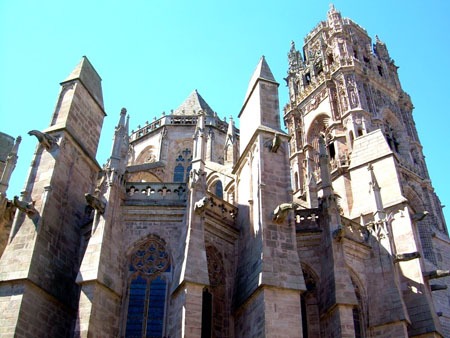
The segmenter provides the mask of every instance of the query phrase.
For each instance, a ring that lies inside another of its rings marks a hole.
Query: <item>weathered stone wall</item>
[[[28,281],[25,281],[12,284],[0,283],[0,293],[1,297],[0,306],[2,313],[0,317],[0,336],[5,337],[71,337],[74,330],[73,311],[41,289],[36,285]]]
[[[100,283],[94,281],[83,284],[80,296],[77,323],[74,333],[76,337],[89,337],[93,335],[105,337],[115,337],[119,336],[120,314],[120,306],[122,301],[121,297]],[[95,307],[91,306],[93,301],[96,302]]]

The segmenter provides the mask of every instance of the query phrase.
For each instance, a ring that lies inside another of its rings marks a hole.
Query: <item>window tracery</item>
[[[187,148],[180,152],[178,156],[175,160],[175,165],[173,179],[174,182],[187,182],[188,180],[190,171],[192,167],[191,164],[192,159],[191,150]]]
[[[128,299],[127,316],[125,334],[126,337],[163,337],[165,326],[165,315],[167,304],[168,274],[171,270],[170,258],[163,241],[156,237],[152,237],[137,247],[131,255],[129,261],[129,278]]]

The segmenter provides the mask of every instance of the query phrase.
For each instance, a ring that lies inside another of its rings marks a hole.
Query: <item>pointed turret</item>
[[[226,163],[229,164],[234,165],[236,162],[238,158],[238,153],[237,140],[234,122],[234,121],[231,115],[230,118],[228,126],[227,133],[224,150],[224,158]]]
[[[103,98],[101,84],[101,79],[100,77],[86,56],[84,55],[79,63],[65,80],[61,82],[61,85],[76,80],[80,80],[102,109],[104,109]]]
[[[198,119],[197,124],[193,137],[194,140],[193,149],[194,150],[192,164],[192,169],[203,170],[205,165],[206,147],[205,123],[205,113],[200,110]]]
[[[61,84],[61,90],[49,128],[43,131],[51,135],[55,132],[64,129],[74,138],[79,145],[91,158],[95,158],[100,136],[103,120],[106,115],[104,109],[101,82],[101,78],[87,58],[84,56],[68,77]]]
[[[369,183],[374,194],[375,204],[376,210],[374,214],[375,221],[384,220],[385,216],[385,213],[381,196],[380,187],[375,176],[373,166],[372,164],[369,164],[367,169],[370,173],[370,178],[371,178]]]
[[[128,125],[129,117],[126,117],[127,110],[124,108],[122,108],[120,115],[119,123],[115,129],[112,151],[109,164],[110,169],[114,169],[118,170],[120,174],[124,174],[127,159],[128,145]]]
[[[245,148],[257,129],[261,127],[267,130],[271,130],[275,132],[281,131],[280,127],[278,89],[279,84],[276,81],[266,61],[264,56],[262,56],[251,78],[242,108],[239,117],[242,125],[247,127],[242,129],[240,138],[241,144],[241,153]]]
[[[18,136],[15,141],[11,150],[8,155],[7,155],[3,172],[0,172],[0,195],[2,195],[6,194],[6,191],[9,185],[9,181],[12,173],[15,168],[17,162],[18,156],[17,157],[18,151],[18,149],[21,141],[21,137],[19,136]]]

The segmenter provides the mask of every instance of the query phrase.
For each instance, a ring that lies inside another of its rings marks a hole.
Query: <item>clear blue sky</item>
[[[246,1],[242,0],[214,1],[179,0],[169,1],[136,0],[126,1],[46,1],[0,0],[0,130],[14,136],[21,135],[23,139],[20,149],[18,165],[13,176],[8,196],[20,195],[37,141],[26,133],[33,129],[43,130],[48,127],[60,88],[59,84],[72,70],[83,55],[87,56],[102,78],[106,117],[97,157],[99,163],[103,164],[109,156],[113,131],[122,107],[126,107],[130,115],[132,128],[177,107],[195,88],[221,117],[238,116],[249,79],[261,55],[265,55],[275,77],[280,83],[280,102],[282,107],[287,101],[287,91],[283,82],[287,68],[287,54],[292,39],[300,49],[305,35],[321,20],[325,20],[330,1],[305,1],[297,0],[275,1]],[[433,184],[444,205],[447,221],[450,222],[450,187],[448,174],[450,170],[450,109],[448,105],[450,70],[450,1],[444,0],[380,0],[376,1],[334,1],[335,7],[367,30],[373,40],[377,34],[386,44],[399,69],[400,79],[404,90],[410,94],[415,107],[414,116]]]

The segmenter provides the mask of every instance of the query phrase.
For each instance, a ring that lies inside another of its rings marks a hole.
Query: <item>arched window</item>
[[[364,337],[365,325],[364,306],[361,291],[358,285],[355,281],[351,276],[351,280],[355,291],[355,293],[358,303],[358,305],[354,306],[352,310],[355,338],[359,338]]]
[[[209,279],[210,283],[209,287],[204,289],[202,303],[203,303],[202,312],[202,338],[217,337],[227,336],[226,334],[230,329],[229,317],[231,316],[230,309],[230,304],[227,298],[226,279],[226,274],[223,263],[222,254],[213,246],[209,245],[206,247],[206,251]]]
[[[174,174],[173,181],[176,182],[184,182],[184,168],[182,164],[180,163],[178,163],[174,170]]]
[[[175,158],[176,165],[174,169],[174,176],[173,181],[176,182],[187,182],[189,178],[189,174],[192,167],[191,163],[192,159],[191,150],[187,148],[185,150],[181,151],[176,159]]]
[[[221,181],[219,180],[218,180],[215,185],[215,192],[214,192],[216,196],[222,199],[223,199],[223,186]]]
[[[168,279],[171,268],[169,256],[165,248],[163,241],[156,237],[152,237],[147,241],[136,248],[132,254],[129,261],[129,278],[128,301],[127,316],[125,333],[125,337],[163,337],[165,328],[165,317],[167,302]]]
[[[318,303],[317,286],[317,282],[316,278],[311,270],[305,266],[302,265],[302,270],[306,286],[306,291],[302,293],[300,298],[301,304],[302,322],[302,326],[303,338],[307,338],[316,337],[320,336],[320,319]]]

